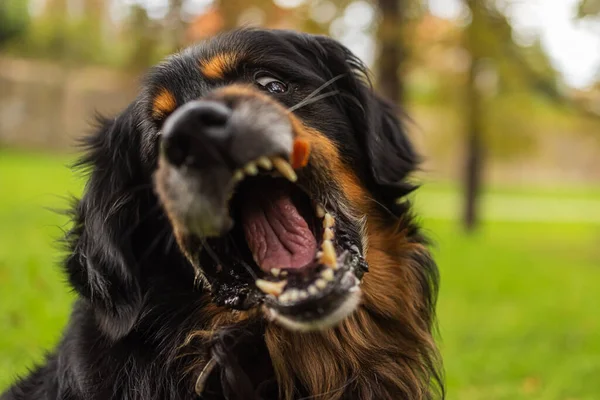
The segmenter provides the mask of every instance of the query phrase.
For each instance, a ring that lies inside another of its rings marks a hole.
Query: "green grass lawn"
[[[476,235],[465,237],[452,217],[457,197],[456,190],[449,186],[425,185],[417,199],[425,228],[436,243],[435,254],[441,269],[442,285],[439,301],[440,345],[444,356],[449,399],[463,400],[516,399],[600,399],[600,227],[594,218],[587,221],[581,215],[597,215],[600,196],[599,188],[571,191],[507,188],[491,191],[484,204],[487,220]],[[16,374],[22,373],[55,344],[67,319],[72,298],[58,267],[62,253],[53,240],[59,238],[66,222],[66,218],[46,209],[66,207],[65,195],[78,193],[82,183],[64,166],[72,160],[67,157],[0,151],[0,335],[0,390],[8,385]],[[522,213],[524,222],[507,218],[507,207]],[[530,215],[544,215],[557,212],[557,218],[526,218]],[[540,199],[540,209],[531,208],[531,199]],[[519,211],[519,198],[525,206]],[[502,196],[511,196],[508,204]]]

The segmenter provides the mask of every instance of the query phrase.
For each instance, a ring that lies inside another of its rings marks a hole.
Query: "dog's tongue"
[[[258,265],[263,271],[268,272],[273,268],[301,268],[309,264],[315,256],[316,248],[316,240],[307,222],[302,216],[292,201],[288,189],[277,187],[257,187],[245,197],[242,207],[242,221],[247,243],[255,258]]]

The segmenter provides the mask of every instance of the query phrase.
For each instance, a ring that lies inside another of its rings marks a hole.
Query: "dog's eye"
[[[255,78],[256,82],[264,89],[271,93],[278,94],[285,93],[288,89],[286,85],[282,82],[273,77],[266,75],[262,75],[264,76],[259,76]]]

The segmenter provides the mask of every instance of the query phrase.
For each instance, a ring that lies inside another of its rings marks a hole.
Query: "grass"
[[[568,190],[538,190],[515,188],[497,189],[489,193],[484,204],[487,220],[476,235],[464,236],[452,216],[457,194],[452,186],[426,185],[417,197],[418,206],[424,215],[423,224],[436,243],[434,251],[442,273],[442,286],[439,301],[440,345],[445,360],[448,400],[526,399],[589,400],[600,398],[600,320],[597,308],[600,301],[600,223],[579,218],[547,218],[542,221],[521,218],[526,222],[505,218],[506,210],[493,205],[495,201],[503,196],[530,201],[537,198],[542,202],[560,199],[559,208],[548,210],[556,213],[567,212],[574,207],[593,214],[600,199],[598,188],[575,190],[571,197]],[[59,340],[61,331],[68,318],[69,305],[73,298],[57,266],[62,253],[54,244],[66,222],[65,218],[43,207],[66,207],[65,194],[80,192],[81,184],[64,166],[71,160],[67,157],[0,151],[0,327],[0,388],[6,387],[18,373],[23,373]]]

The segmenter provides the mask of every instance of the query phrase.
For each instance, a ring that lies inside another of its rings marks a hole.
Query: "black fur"
[[[223,330],[210,343],[197,340],[185,345],[188,334],[203,329],[204,292],[196,283],[194,270],[175,244],[172,231],[152,189],[152,174],[156,167],[160,124],[150,116],[150,99],[158,87],[166,87],[174,93],[179,104],[206,94],[214,84],[202,78],[198,70],[198,57],[223,49],[234,49],[264,63],[264,67],[278,70],[299,87],[296,97],[282,100],[292,105],[327,80],[342,74],[343,78],[332,85],[343,94],[303,108],[296,113],[308,124],[330,135],[340,146],[345,162],[352,166],[376,199],[388,209],[398,210],[395,199],[412,189],[405,182],[406,176],[415,168],[416,156],[391,106],[373,94],[366,78],[366,69],[346,48],[328,38],[281,31],[244,30],[225,35],[168,60],[151,71],[138,98],[115,119],[101,120],[99,129],[85,140],[85,156],[78,166],[90,172],[85,192],[72,211],[73,227],[67,237],[69,254],[64,264],[69,281],[78,296],[62,340],[42,364],[17,382],[2,396],[2,400],[198,399],[193,387],[199,372],[194,362],[209,353],[216,359],[219,373],[211,374],[204,399],[241,399],[276,398],[277,387],[261,333],[264,329],[260,324],[242,325]]]

